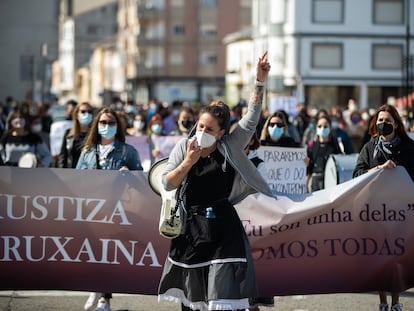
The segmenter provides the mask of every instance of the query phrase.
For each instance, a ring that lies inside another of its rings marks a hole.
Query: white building
[[[412,34],[407,48],[407,21],[414,26],[414,4],[409,5],[409,0],[253,0],[252,15],[252,50],[255,56],[263,50],[268,50],[272,68],[267,90],[279,96],[293,95],[298,97],[298,101],[304,101],[319,108],[328,108],[337,104],[344,109],[349,98],[354,98],[360,103],[360,108],[375,107],[386,102],[391,97],[400,97],[405,95],[407,81],[411,83],[411,91],[413,78],[412,55],[414,48]],[[411,58],[411,79],[406,79],[407,72],[404,62],[407,58],[407,51]],[[227,70],[226,85],[232,80],[238,79],[230,76],[236,69]],[[239,44],[238,39],[227,41],[227,50],[231,49],[231,45]],[[233,52],[231,56],[233,63],[238,62],[232,58],[236,56]],[[244,47],[245,55],[250,53]]]

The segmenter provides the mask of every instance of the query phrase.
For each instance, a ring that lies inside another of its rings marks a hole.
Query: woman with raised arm
[[[234,206],[251,193],[258,192],[271,196],[271,191],[255,167],[243,152],[255,130],[260,117],[264,87],[270,68],[265,52],[259,59],[256,68],[256,80],[254,90],[249,102],[247,114],[239,121],[236,128],[230,133],[230,108],[222,102],[215,102],[201,109],[195,135],[181,139],[171,153],[162,178],[164,189],[171,190],[178,188],[177,192],[182,214],[183,228],[181,234],[172,240],[159,286],[159,300],[173,301],[182,304],[182,310],[242,310],[251,307],[251,300],[257,296],[255,272],[248,239]]]

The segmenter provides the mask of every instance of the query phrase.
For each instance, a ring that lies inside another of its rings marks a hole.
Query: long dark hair
[[[382,112],[387,112],[391,115],[394,120],[395,124],[397,125],[395,129],[396,134],[400,136],[402,140],[409,139],[409,137],[397,109],[393,106],[388,104],[384,104],[377,109],[374,115],[371,120],[369,127],[369,132],[372,137],[380,136],[379,135],[376,125],[378,118],[379,113]]]

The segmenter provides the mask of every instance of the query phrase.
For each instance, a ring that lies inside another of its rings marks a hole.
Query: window
[[[403,45],[383,45],[377,44],[373,45],[373,49],[372,66],[373,69],[382,70],[400,70],[402,65],[403,51]]]
[[[404,7],[403,0],[374,0],[373,24],[397,25],[400,25],[404,23]]]
[[[172,34],[175,35],[180,35],[185,34],[185,26],[183,25],[173,25],[172,28]]]
[[[98,25],[92,24],[88,24],[90,25],[87,25],[86,33],[90,35],[96,35],[100,34],[100,26]]]
[[[206,25],[208,24],[203,24],[205,25],[201,25],[200,30],[200,34],[202,35],[213,36],[217,35],[217,30],[216,25],[212,24]]]
[[[210,7],[216,7],[217,5],[217,0],[200,0],[200,2],[201,6]]]
[[[169,61],[171,65],[183,65],[184,63],[184,57],[182,53],[178,52],[171,52],[169,56]]]
[[[171,0],[171,2],[170,2],[172,7],[183,7],[185,3],[184,4],[184,0]]]
[[[312,7],[312,19],[313,23],[337,24],[340,24],[344,22],[344,5],[343,0],[313,0]]]
[[[342,44],[338,44],[332,43],[324,44],[314,43],[312,46],[312,68],[319,69],[339,69],[343,67],[342,60]]]
[[[200,57],[200,63],[204,65],[209,64],[216,64],[217,62],[217,55],[213,52],[202,52],[201,56]]]

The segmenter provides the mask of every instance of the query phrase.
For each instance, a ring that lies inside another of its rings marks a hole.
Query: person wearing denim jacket
[[[135,148],[125,142],[125,133],[122,127],[122,124],[115,111],[104,107],[97,115],[94,120],[89,133],[87,137],[79,159],[76,166],[77,169],[94,169],[117,170],[125,169],[132,170],[142,170],[139,154]],[[111,126],[116,126],[116,133],[114,137],[104,138],[99,132],[100,128],[111,128]],[[105,116],[109,117],[107,122],[101,119],[105,118]],[[116,122],[111,125],[111,124],[112,120]],[[106,122],[106,124],[101,124],[102,122]]]
[[[129,170],[142,170],[139,154],[135,148],[125,142],[125,131],[120,119],[115,111],[109,108],[103,108],[98,112],[93,121],[89,132],[87,136],[79,159],[75,169],[89,169],[118,170],[122,171]],[[110,300],[112,297],[112,293],[91,293],[84,306],[84,310],[91,310],[96,307],[95,311],[110,311]]]

